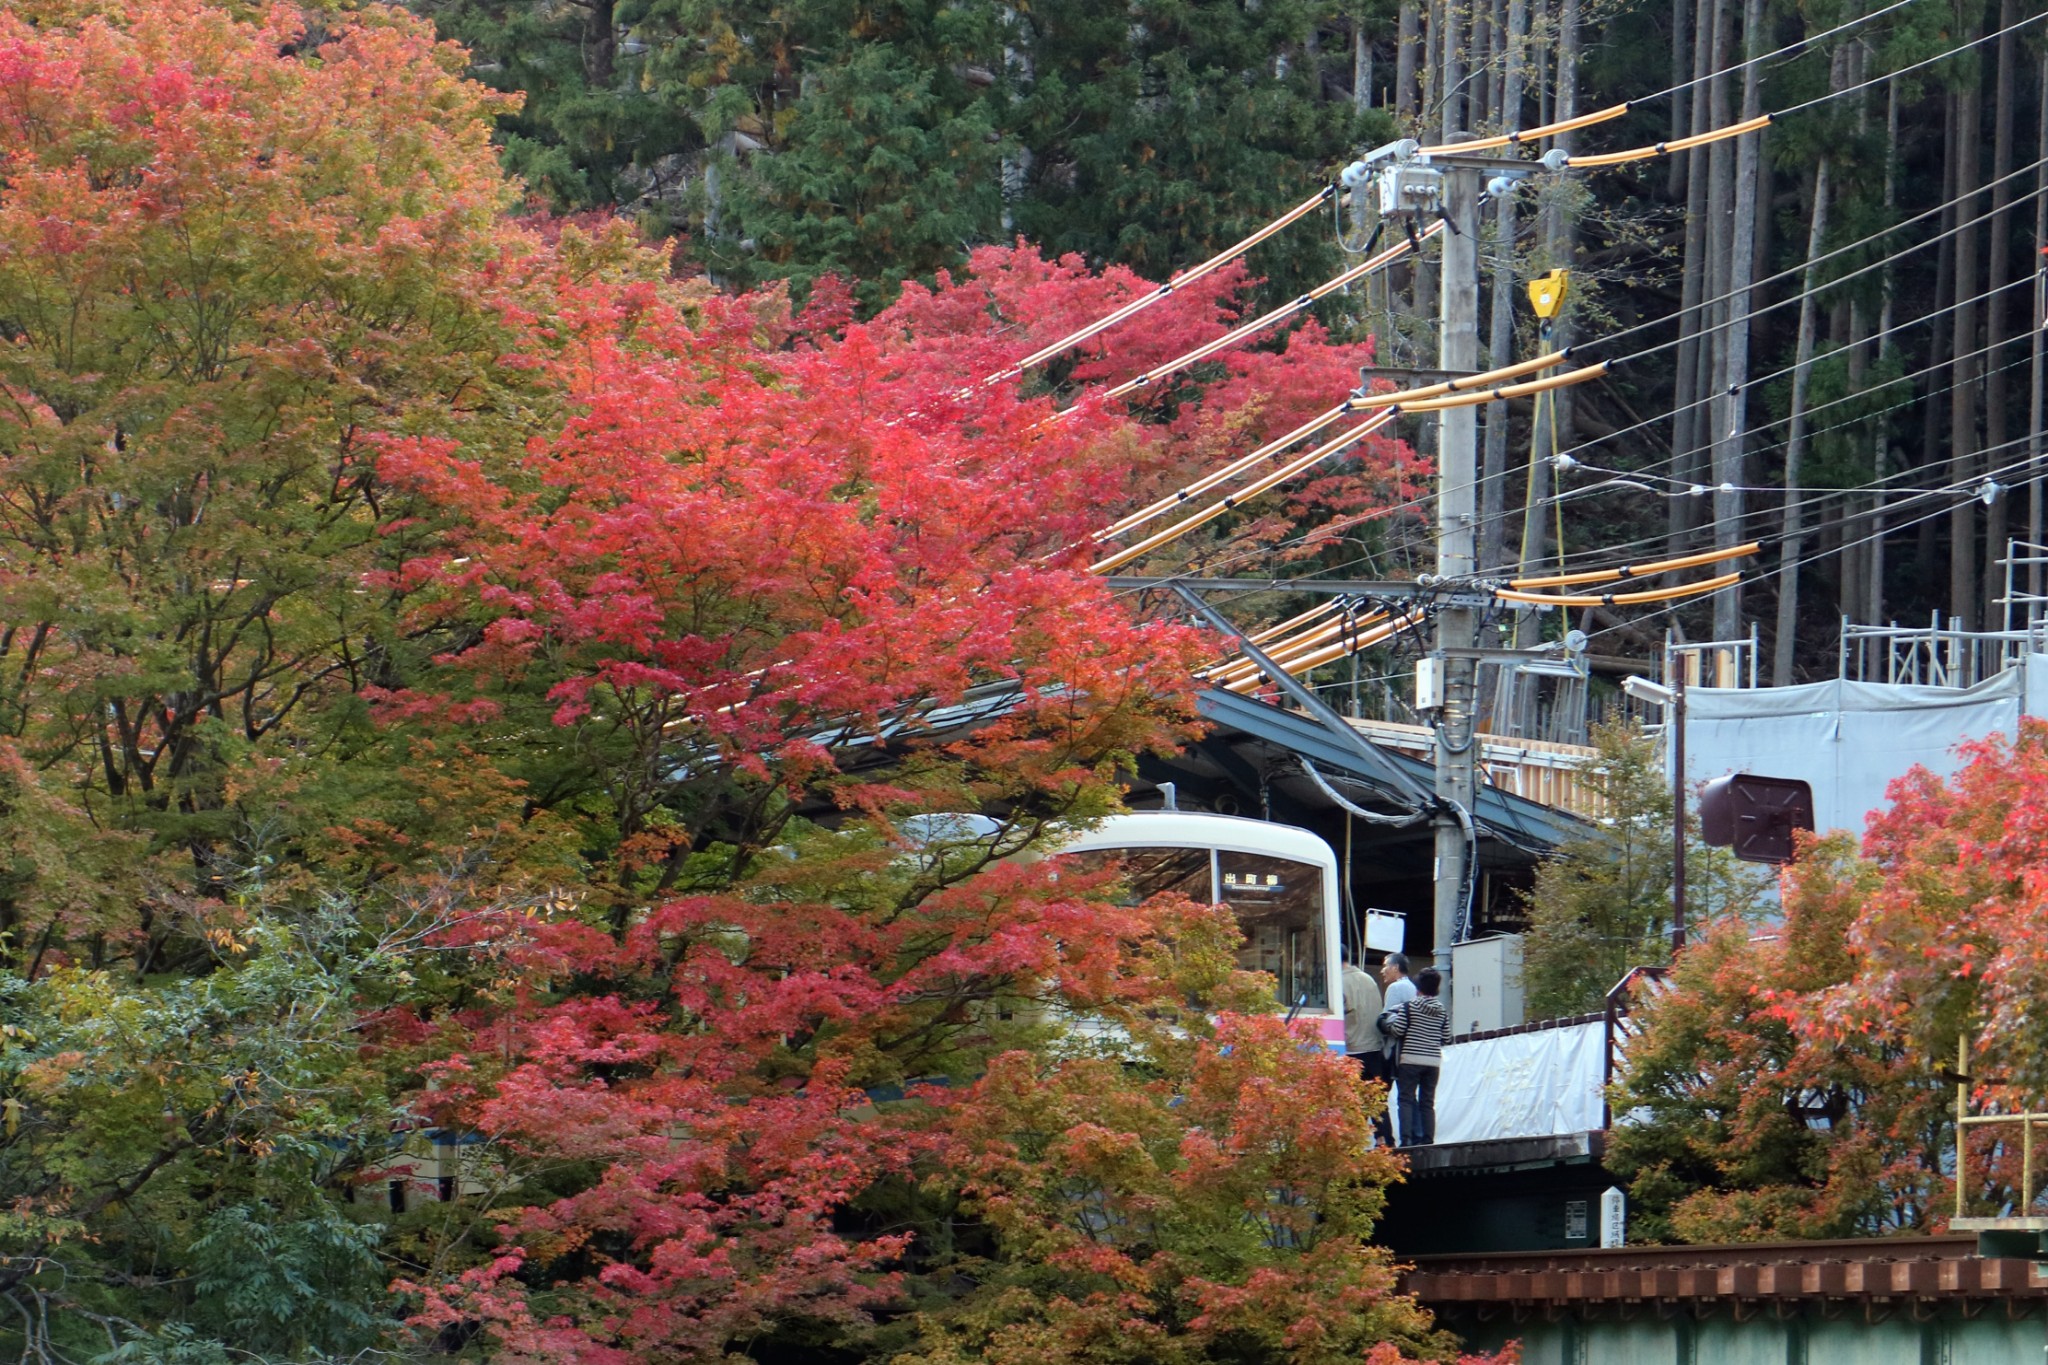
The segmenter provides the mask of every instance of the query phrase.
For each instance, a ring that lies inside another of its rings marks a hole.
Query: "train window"
[[[1062,861],[1071,861],[1091,871],[1113,863],[1120,864],[1129,891],[1123,903],[1134,905],[1161,893],[1176,892],[1203,904],[1214,901],[1210,850],[1205,848],[1122,848],[1061,854]]]
[[[1245,943],[1239,954],[1240,966],[1275,976],[1281,1005],[1291,1008],[1306,996],[1306,1009],[1329,1009],[1329,974],[1324,919],[1322,870],[1313,864],[1271,856],[1222,851],[1217,854],[1221,901],[1235,912],[1244,931]]]

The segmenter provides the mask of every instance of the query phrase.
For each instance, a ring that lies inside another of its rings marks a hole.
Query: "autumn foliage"
[[[1616,1129],[1613,1151],[1632,1183],[1645,1232],[1690,1242],[1940,1231],[1954,1210],[1955,1076],[1966,1061],[1974,1110],[2037,1109],[2048,1079],[2036,1010],[2043,986],[2042,910],[2043,802],[2048,796],[2048,726],[2027,719],[2018,736],[1969,744],[1963,769],[1945,781],[1919,769],[1893,784],[1889,805],[1872,816],[1860,853],[1842,836],[1811,846],[1789,876],[1784,925],[1761,938],[1751,923],[1723,922],[1678,961],[1674,989],[1651,1005],[1649,1033],[1632,1052],[1617,1107],[1645,1106],[1644,1122]],[[1972,1137],[1971,1213],[2026,1206],[2015,1152],[1986,1131]]]
[[[1386,1360],[1453,1356],[1368,1239],[1393,1160],[1369,1149],[1356,1073],[1266,1012],[1269,985],[1235,970],[1236,925],[1213,906],[1118,903],[1113,878],[1038,857],[1068,827],[1112,811],[1131,759],[1189,735],[1191,670],[1216,647],[1177,622],[1146,619],[1084,571],[1105,521],[1342,397],[1371,351],[1310,326],[1114,404],[1093,395],[1229,324],[1248,281],[1227,270],[1030,378],[992,381],[1014,358],[1151,286],[1018,246],[988,249],[857,323],[848,286],[820,280],[805,305],[683,281],[619,225],[521,220],[488,138],[503,101],[465,78],[466,56],[399,11],[30,3],[0,20],[0,1028],[0,1296],[22,1311],[25,1351],[186,1360],[387,1351],[541,1362],[756,1358]],[[1161,563],[1271,544],[1314,554],[1327,525],[1387,514],[1417,473],[1405,446],[1371,440],[1282,501],[1251,505]],[[426,1132],[466,1143],[457,1199],[383,1213],[388,1190],[436,1190],[409,1162]],[[963,842],[923,816],[992,813],[1000,832]]]

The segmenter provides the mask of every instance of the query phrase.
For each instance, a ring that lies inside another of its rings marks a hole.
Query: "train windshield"
[[[1061,858],[1095,870],[1113,862],[1121,866],[1132,903],[1171,890],[1198,901],[1226,904],[1235,914],[1245,936],[1237,960],[1244,969],[1264,972],[1276,978],[1279,1005],[1323,1012],[1330,1009],[1325,920],[1323,869],[1314,864],[1276,856],[1203,848],[1123,847],[1062,854]]]
[[[1241,966],[1275,976],[1280,1004],[1320,1011],[1329,1009],[1328,975],[1324,962],[1324,924],[1321,868],[1291,859],[1222,850],[1217,855],[1221,901],[1235,912],[1246,938],[1238,955]]]

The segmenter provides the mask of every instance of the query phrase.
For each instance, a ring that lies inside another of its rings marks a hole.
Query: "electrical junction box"
[[[1381,172],[1378,178],[1380,197],[1380,212],[1383,217],[1410,215],[1434,217],[1442,210],[1442,171],[1419,161],[1392,166]]]
[[[1445,704],[1445,661],[1441,656],[1429,655],[1417,659],[1415,675],[1416,693],[1415,707],[1419,711],[1440,710]]]
[[[1514,1027],[1527,1022],[1522,977],[1522,936],[1507,934],[1455,944],[1452,951],[1451,1029],[1453,1036]]]

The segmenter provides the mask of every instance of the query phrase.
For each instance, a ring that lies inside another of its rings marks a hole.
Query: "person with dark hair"
[[[1395,1140],[1393,1121],[1397,1112],[1395,1085],[1395,1056],[1398,1040],[1386,1032],[1387,1017],[1417,993],[1415,984],[1409,975],[1409,961],[1402,952],[1388,952],[1381,966],[1379,978],[1383,988],[1383,997],[1377,1022],[1382,1038],[1382,1055],[1380,1061],[1380,1075],[1389,1085],[1388,1111],[1375,1122],[1374,1128],[1379,1141],[1391,1146]]]
[[[1382,1014],[1381,1029],[1396,1042],[1394,1074],[1398,1098],[1399,1133],[1402,1145],[1430,1145],[1435,1137],[1434,1100],[1444,1044],[1448,1034],[1448,1017],[1439,998],[1442,977],[1434,968],[1424,969],[1415,979],[1416,995]]]

